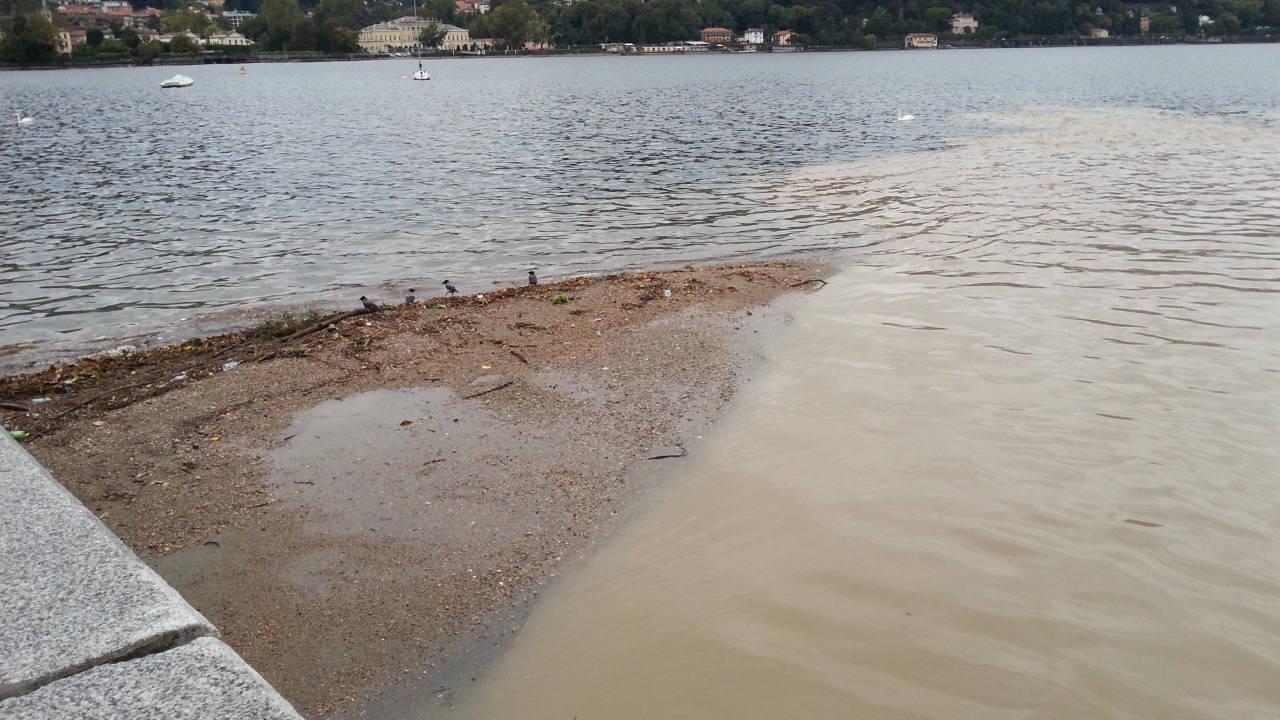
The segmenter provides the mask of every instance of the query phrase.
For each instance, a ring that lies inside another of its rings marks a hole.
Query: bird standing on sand
[[[538,280],[536,275],[534,271],[530,270],[528,273],[528,285],[533,286],[538,285]]]
[[[408,294],[405,299],[405,304],[414,304],[416,301],[415,292],[416,294],[416,289],[410,288]]]
[[[449,296],[458,294],[457,288],[452,285],[449,280],[445,280],[442,284],[443,284],[447,291]]]
[[[360,296],[360,301],[367,312],[376,312],[380,310],[379,306],[365,296]]]

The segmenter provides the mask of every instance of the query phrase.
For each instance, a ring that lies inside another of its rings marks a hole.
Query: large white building
[[[204,44],[211,46],[247,46],[253,43],[243,35],[235,31],[224,34],[214,34],[205,39]]]
[[[938,47],[938,39],[936,34],[930,33],[909,33],[904,38],[904,48],[909,49],[920,49],[925,48],[930,49]]]
[[[256,17],[255,13],[242,11],[232,10],[223,12],[222,16],[226,18],[233,30],[237,30],[242,22],[250,18]]]
[[[956,14],[951,17],[951,32],[958,35],[976,32],[978,27],[978,23],[974,16],[969,14]]]
[[[431,26],[438,26],[445,31],[445,36],[439,47],[444,50],[468,49],[472,45],[477,43],[471,39],[467,29],[429,19],[410,17],[402,17],[395,20],[366,27],[361,30],[358,37],[358,43],[366,52],[381,53],[420,47],[419,37],[422,31]]]

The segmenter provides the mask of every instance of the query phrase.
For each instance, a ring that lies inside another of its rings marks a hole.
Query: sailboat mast
[[[419,30],[419,36],[415,40],[414,44],[415,54],[418,64],[418,68],[420,72],[423,70],[419,48],[421,41],[421,30]],[[419,18],[418,11],[417,0],[414,0],[414,27],[417,27],[417,22]]]

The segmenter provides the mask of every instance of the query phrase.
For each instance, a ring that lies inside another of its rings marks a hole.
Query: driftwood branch
[[[508,387],[514,384],[510,381],[493,388],[462,397],[461,399],[471,399],[485,395]]]
[[[791,287],[799,287],[807,285],[813,283],[820,283],[821,287],[825,287],[828,283],[824,279],[811,279],[802,281],[798,283],[791,285]]]
[[[0,403],[0,409],[21,412],[29,412],[30,408],[22,405],[6,403]]]
[[[518,360],[524,364],[529,364],[529,362],[524,355],[519,352],[515,350],[510,350],[510,353]]]
[[[248,341],[248,338],[244,338],[229,345],[214,353],[202,363],[198,363],[187,370],[194,369],[204,362],[220,356],[242,345]]]
[[[367,314],[371,311],[363,309],[359,309],[340,314],[326,319],[304,328],[282,339],[281,342],[286,343],[322,329],[342,320],[358,315]]]
[[[78,403],[67,409],[51,416],[47,420],[57,420],[90,404],[98,400],[124,390],[150,383],[152,380],[144,380],[115,388]]]

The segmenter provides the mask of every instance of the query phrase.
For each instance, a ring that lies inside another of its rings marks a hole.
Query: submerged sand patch
[[[762,306],[826,272],[821,265],[771,263],[618,276],[503,291],[485,298],[424,302],[351,318],[291,343],[229,336],[179,348],[2,381],[3,400],[19,403],[75,375],[78,392],[3,418],[9,426],[25,423],[41,434],[28,446],[35,455],[224,632],[225,639],[302,711],[312,717],[409,712],[465,681],[519,625],[542,587],[581,555],[682,459],[646,460],[681,447],[696,450],[697,436],[726,408],[752,357],[751,341],[780,320]],[[76,401],[141,377],[137,384],[61,417]]]

